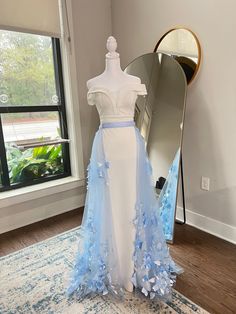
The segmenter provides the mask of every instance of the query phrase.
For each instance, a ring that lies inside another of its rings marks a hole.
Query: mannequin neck
[[[105,70],[105,72],[109,73],[113,75],[119,74],[123,73],[123,72],[120,65],[120,58],[118,57],[114,58],[110,58],[106,57]]]

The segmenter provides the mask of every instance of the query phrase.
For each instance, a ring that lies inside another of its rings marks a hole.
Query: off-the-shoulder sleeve
[[[93,105],[95,105],[95,96],[94,98],[95,94],[93,92],[89,91],[88,90],[87,96],[87,100],[88,104],[92,106]]]

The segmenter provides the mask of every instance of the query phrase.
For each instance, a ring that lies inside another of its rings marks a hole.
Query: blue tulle
[[[179,166],[180,154],[180,150],[178,149],[173,162],[169,170],[168,176],[166,181],[161,191],[159,198],[159,206],[160,214],[162,221],[164,233],[166,240],[173,240],[173,229],[175,218],[176,199],[177,193],[178,180]]]
[[[106,158],[104,153],[102,137],[102,128],[99,128],[94,139],[90,161],[88,168],[88,178],[87,193],[78,251],[76,256],[74,268],[68,289],[68,295],[75,293],[78,298],[82,298],[92,293],[106,294],[111,293],[116,296],[122,297],[124,292],[119,280],[121,278],[113,233],[109,192],[109,186],[107,170],[109,167],[109,162]],[[175,264],[170,256],[163,232],[162,223],[159,213],[159,203],[156,198],[151,178],[151,166],[145,148],[144,140],[138,129],[134,125],[137,142],[137,185],[136,216],[134,222],[136,229],[133,258],[134,262],[134,271],[132,279],[134,286],[139,289],[147,296],[164,300],[171,299],[171,288],[175,282],[176,272]]]
[[[175,265],[169,253],[169,250],[166,243],[163,231],[162,222],[159,215],[159,203],[156,198],[154,189],[152,185],[152,168],[150,162],[146,153],[144,141],[138,129],[136,129],[136,134],[138,146],[137,161],[137,191],[136,214],[135,224],[136,226],[136,235],[134,257],[135,270],[133,276],[133,283],[138,288],[147,296],[149,295],[151,299],[156,298],[165,300],[171,298],[171,288],[176,280],[175,269]]]
[[[119,278],[120,278],[115,245],[112,232],[113,228],[112,224],[109,193],[107,168],[109,167],[109,163],[105,158],[102,137],[102,132],[100,128],[96,134],[94,139],[90,161],[88,168],[88,178],[87,191],[84,212],[80,233],[79,244],[78,250],[72,275],[70,284],[68,288],[68,294],[75,292],[78,298],[82,298],[87,295],[93,293],[100,293],[104,295],[110,292],[118,296],[123,296],[123,291],[119,284]]]

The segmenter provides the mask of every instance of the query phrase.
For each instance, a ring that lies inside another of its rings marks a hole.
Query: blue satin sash
[[[105,122],[101,123],[100,128],[115,128],[126,127],[135,126],[135,122],[133,121],[115,121],[113,122]]]

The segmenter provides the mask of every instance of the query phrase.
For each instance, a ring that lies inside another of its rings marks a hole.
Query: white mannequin
[[[123,72],[120,66],[120,60],[119,53],[116,52],[117,46],[116,40],[113,36],[109,36],[106,46],[109,52],[106,55],[106,60],[105,69],[102,74],[87,81],[87,85],[88,89],[98,86],[101,87],[105,87],[112,91],[116,91],[127,84],[133,83],[136,84],[140,84],[141,82],[140,78],[127,74]]]
[[[128,241],[127,247],[126,251],[126,244],[123,240],[126,233],[127,232],[127,236],[135,238],[135,230],[131,228],[129,233],[127,225],[130,224],[129,220],[133,214],[133,203],[135,203],[136,195],[135,193],[136,189],[136,184],[134,183],[132,178],[136,178],[136,167],[131,158],[126,164],[121,159],[120,163],[114,160],[112,169],[110,169],[109,173],[113,172],[110,178],[110,185],[113,189],[110,195],[114,203],[113,206],[116,222],[122,223],[124,219],[125,229],[116,229],[116,233],[117,239],[120,239],[119,244],[120,252],[123,252],[120,256],[124,270],[130,273],[130,279],[133,271],[131,263],[124,264],[124,261],[128,261],[132,259],[131,251],[132,241]],[[89,90],[95,88],[101,89],[104,88],[112,92],[119,92],[124,87],[133,91],[135,86],[136,95],[146,95],[146,88],[144,84],[141,84],[140,78],[128,74],[122,71],[120,64],[120,60],[119,53],[116,52],[117,44],[115,37],[110,36],[107,41],[107,45],[106,46],[109,52],[106,55],[105,71],[102,74],[87,81],[87,86]],[[117,139],[119,143],[126,135],[126,130],[122,128],[117,132],[115,128],[111,130],[107,129],[103,133],[103,140],[105,153],[109,156],[113,156],[118,148],[117,154],[119,155],[119,146],[114,145]],[[126,168],[130,175],[130,186],[128,183],[130,190],[130,194],[126,196],[122,196],[122,201],[119,195],[115,192],[119,190],[119,184],[120,180],[117,179],[120,173],[119,168],[120,166]],[[133,156],[133,151],[136,151],[136,146],[134,129],[130,128],[128,137],[131,141],[126,151],[129,156],[128,150],[130,151],[130,155]],[[133,290],[133,283],[125,278],[124,281],[124,288],[131,293]],[[121,211],[115,205],[120,203],[128,205],[124,207],[124,211],[128,208],[132,208],[126,213],[120,213]],[[113,117],[109,116],[109,119],[114,118],[118,118],[122,121],[125,121],[123,114],[113,114]],[[132,120],[132,117],[128,117],[128,121]],[[91,100],[91,104],[95,104]]]

